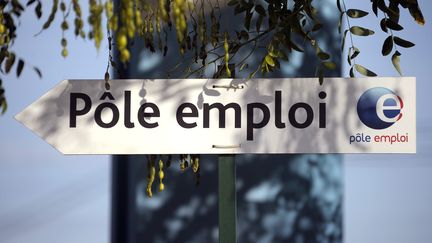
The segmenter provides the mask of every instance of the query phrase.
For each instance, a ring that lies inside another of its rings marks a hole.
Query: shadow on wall
[[[342,242],[342,157],[337,155],[296,154],[298,155],[236,155],[237,169],[237,190],[238,242]],[[201,183],[197,188],[191,168],[181,174],[178,164],[173,162],[170,168],[166,170],[165,191],[161,193],[156,192],[151,200],[145,194],[147,173],[145,156],[115,156],[114,165],[127,164],[126,177],[116,177],[113,182],[117,187],[126,186],[131,195],[125,198],[117,196],[114,210],[122,220],[114,223],[113,231],[122,230],[118,222],[126,222],[122,242],[218,242],[218,219],[217,156],[201,156]],[[178,64],[178,71],[187,66],[188,57],[179,60],[176,43],[170,46],[167,57],[149,55],[140,42],[136,41],[132,51],[133,55],[127,78],[168,78],[181,78],[182,74],[170,71]],[[314,51],[308,49],[303,55],[290,54],[290,63],[281,63],[281,71],[274,72],[266,77],[315,77],[316,60]],[[326,29],[321,32],[330,34],[317,37],[321,43],[327,43],[326,51],[332,54],[336,63],[340,64],[340,38],[334,30],[337,23],[333,16],[326,16]],[[263,54],[258,52],[249,58],[249,66],[255,66],[259,61],[257,57]],[[215,70],[211,65],[202,77],[212,76]],[[247,77],[250,72],[239,72],[237,78]],[[326,74],[328,76],[340,76],[340,70]],[[114,242],[120,238],[114,237]]]

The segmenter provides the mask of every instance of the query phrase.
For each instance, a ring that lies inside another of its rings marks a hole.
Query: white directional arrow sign
[[[142,154],[265,153],[416,153],[416,129],[415,78],[327,78],[321,86],[316,78],[299,78],[295,79],[198,79],[110,80],[111,89],[106,91],[103,80],[64,80],[16,116],[19,121],[62,153],[67,154]]]

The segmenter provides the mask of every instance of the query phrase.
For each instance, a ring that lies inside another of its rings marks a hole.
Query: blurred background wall
[[[342,160],[340,155],[237,155],[237,221],[239,242],[342,242]],[[201,156],[201,184],[196,188],[193,174],[189,171],[180,172],[178,162],[174,161],[164,180],[166,190],[161,193],[155,192],[151,200],[147,199],[145,193],[147,179],[146,156],[114,156],[114,185],[120,185],[113,190],[113,242],[218,242],[218,167],[216,156]],[[184,58],[179,56],[177,42],[171,40],[166,58],[160,53],[153,54],[145,48],[143,41],[135,40],[132,50],[132,61],[121,77],[126,78],[181,78],[193,57],[186,54]],[[336,29],[338,18],[332,13],[337,11],[335,3],[327,0],[317,3],[323,15],[322,21],[326,29],[322,32],[327,35],[316,35],[325,51],[331,54],[339,69],[327,73],[327,76],[341,76],[340,39]],[[315,77],[316,56],[314,50],[306,48],[305,54],[294,52],[289,56],[290,62],[281,62],[281,69],[265,77]],[[234,16],[232,9],[223,10],[222,17],[222,31],[230,31],[230,35],[235,35],[233,28],[238,28],[234,23],[242,24],[243,15]],[[266,49],[262,48],[248,58],[250,69],[240,72],[236,70],[236,78],[247,78],[257,65]],[[199,78],[211,78],[215,72],[215,66],[210,64],[202,76],[191,76]],[[246,47],[240,50],[246,52],[232,62],[240,61],[250,51]],[[171,33],[170,39],[175,39],[175,34]],[[255,77],[262,77],[259,72]],[[175,136],[171,139],[182,139]]]

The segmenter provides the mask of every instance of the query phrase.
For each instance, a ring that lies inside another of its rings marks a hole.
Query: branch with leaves
[[[221,2],[217,0],[161,0],[155,1],[133,0],[118,0],[116,5],[112,0],[89,0],[89,10],[87,23],[84,18],[79,0],[51,0],[51,9],[46,18],[38,35],[50,27],[57,16],[61,15],[62,20],[60,26],[62,33],[60,41],[61,55],[66,58],[68,54],[66,32],[70,30],[70,18],[73,18],[73,32],[76,37],[92,40],[98,50],[104,37],[108,39],[110,53],[107,68],[112,67],[117,68],[119,64],[114,63],[112,52],[116,51],[122,65],[127,65],[131,57],[130,49],[134,42],[142,40],[146,49],[153,53],[158,52],[166,56],[169,51],[173,51],[184,57],[184,62],[191,62],[184,72],[187,77],[202,77],[205,69],[210,65],[227,67],[235,60],[235,68],[243,71],[249,69],[251,79],[258,71],[264,75],[279,69],[282,62],[289,63],[289,54],[294,51],[301,52],[308,48],[314,50],[319,63],[316,68],[316,74],[322,83],[324,70],[336,68],[336,64],[331,61],[331,56],[320,47],[317,37],[322,34],[323,25],[320,21],[320,14],[313,0],[296,0],[292,1],[282,0],[232,0]],[[29,10],[33,10],[37,19],[43,19],[42,4],[47,3],[40,0],[28,0],[24,6],[19,0],[0,0],[0,71],[2,75],[8,75],[14,67],[18,78],[29,63],[12,51],[22,12]],[[424,25],[424,19],[416,0],[371,0],[372,9],[376,16],[383,16],[381,20],[381,29],[389,35],[383,43],[382,54],[386,56],[392,54],[392,61],[397,71],[401,73],[399,61],[402,54],[398,47],[411,48],[413,43],[394,33],[403,29],[399,20],[400,9],[407,9],[417,23]],[[343,46],[348,35],[350,39],[347,60],[350,66],[350,75],[354,77],[354,71],[367,76],[377,75],[363,66],[356,63],[356,58],[361,52],[354,44],[354,36],[372,36],[375,31],[359,26],[351,26],[350,21],[367,16],[368,12],[356,9],[347,9],[343,0],[335,0],[340,12],[339,29],[342,33],[342,23],[345,17],[348,28],[343,31]],[[258,64],[253,64],[249,57],[260,49],[265,49]],[[1,105],[3,113],[6,108],[6,99],[2,87]],[[238,26],[223,22],[229,17],[239,21]],[[169,50],[171,40],[178,44],[177,50]],[[36,67],[32,66],[37,75],[41,77],[41,71]],[[230,68],[225,68],[226,76],[231,77]],[[172,31],[175,35],[175,41],[168,37]],[[105,71],[105,80],[110,78]],[[86,23],[89,31],[84,31]]]
[[[401,7],[409,10],[409,12],[416,22],[421,25],[425,24],[424,18],[416,0],[389,0],[388,4],[383,0],[371,0],[372,4],[372,9],[376,17],[383,14],[383,17],[380,22],[380,27],[383,32],[388,33],[388,37],[384,41],[382,47],[382,55],[387,56],[394,50],[391,60],[395,68],[400,75],[402,75],[400,64],[400,58],[401,54],[398,49],[398,47],[409,48],[415,45],[411,42],[393,34],[393,31],[400,31],[404,29],[399,23]],[[345,16],[348,29],[344,30],[341,49],[344,50],[347,35],[349,35],[351,46],[348,48],[347,61],[350,66],[350,70],[349,72],[351,77],[355,76],[354,70],[365,76],[377,76],[377,74],[369,69],[361,65],[356,63],[356,57],[361,53],[358,47],[354,45],[353,36],[370,36],[375,34],[374,31],[364,27],[356,26],[351,26],[350,19],[355,19],[362,18],[368,15],[369,13],[365,11],[357,9],[347,9],[344,0],[337,0],[337,6],[340,13],[339,23],[338,25],[339,33],[341,33],[342,23]]]

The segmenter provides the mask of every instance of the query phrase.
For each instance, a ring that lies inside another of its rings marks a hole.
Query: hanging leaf
[[[385,22],[387,27],[393,30],[398,31],[403,30],[403,27],[397,23],[389,19],[388,18]]]
[[[264,17],[265,16],[259,15],[257,20],[256,23],[256,31],[259,32],[260,32],[260,30]]]
[[[2,111],[1,114],[5,114],[6,110],[7,112],[8,105],[6,101],[7,100],[3,98],[2,102],[1,103],[1,107]]]
[[[345,30],[342,38],[341,49],[343,52],[345,45],[346,41],[346,37],[349,30]]]
[[[12,67],[15,62],[15,55],[14,53],[10,53],[10,54],[6,61],[5,65],[5,69],[6,73],[9,73]]]
[[[351,63],[352,59],[351,61],[351,56],[349,52],[347,56],[347,61],[350,66],[352,65],[352,61]]]
[[[351,18],[361,18],[367,16],[369,13],[362,10],[356,9],[348,9],[346,13],[347,13],[347,15]]]
[[[356,77],[355,76],[354,72],[353,67],[351,67],[349,73],[350,77],[352,78]]]
[[[377,0],[372,0],[372,9],[375,15],[378,17],[378,9]]]
[[[336,3],[337,3],[337,7],[340,13],[343,13],[344,11],[342,9],[340,1],[342,0],[337,0]]]
[[[418,5],[417,1],[415,1],[415,3],[410,4],[408,8],[411,15],[415,20],[418,24],[423,25],[425,24],[425,21],[422,13]]]
[[[326,68],[330,70],[333,70],[337,68],[335,67],[337,67],[335,63],[330,61],[324,61],[326,62],[322,62],[322,65]]]
[[[340,13],[338,24],[338,33],[340,34],[342,31],[342,25],[344,13],[342,13],[344,12]]]
[[[353,54],[351,55],[351,59],[355,59],[360,53],[360,51],[357,47],[353,47]]]
[[[53,0],[53,4],[50,15],[49,16],[46,22],[44,23],[43,28],[44,29],[50,28],[49,27],[53,21],[58,8],[58,0]]]
[[[380,26],[382,30],[382,31],[387,33],[388,31],[388,29],[386,24],[386,20],[384,17],[380,22]]]
[[[315,47],[317,57],[322,60],[326,60],[330,58],[330,55],[322,50],[317,44]]]
[[[240,38],[246,41],[249,40],[249,35],[247,31],[243,30],[242,30],[239,35],[240,35]]]
[[[17,67],[16,72],[17,77],[19,77],[21,74],[23,70],[25,62],[24,64],[24,61],[21,59],[19,59]]]
[[[250,25],[253,14],[253,12],[251,12],[247,11],[245,17],[244,25],[247,30],[251,29],[250,28]]]
[[[317,56],[322,60],[326,60],[330,58],[330,55],[327,53],[322,51],[318,53]]]
[[[8,49],[6,47],[2,47],[0,51],[0,65],[2,64],[8,53]]]
[[[362,36],[369,36],[374,34],[374,31],[369,29],[358,26],[354,26],[350,28],[350,32],[355,35]]]
[[[234,14],[236,15],[245,11],[246,11],[246,8],[241,6],[240,3],[238,6],[237,4],[235,8],[234,9]]]
[[[292,41],[290,41],[290,44],[292,48],[293,49],[299,52],[304,52],[304,49],[302,48]]]
[[[285,61],[289,61],[289,59],[285,52],[281,50],[278,52],[278,58],[280,58],[280,59]]]
[[[27,7],[33,4],[36,0],[29,0],[26,5]]]
[[[394,66],[397,71],[401,76],[403,75],[401,69],[400,64],[400,60],[401,52],[400,54],[397,50],[392,56],[392,62]]]
[[[384,0],[377,0],[377,5],[378,9],[379,9],[384,13],[390,14],[391,11],[387,6]]]
[[[393,48],[393,40],[392,36],[388,36],[385,40],[382,47],[382,55],[385,56],[389,55]]]
[[[38,19],[40,19],[42,16],[42,6],[41,2],[38,2],[37,6],[35,8],[35,13]]]
[[[266,55],[265,60],[266,63],[271,66],[274,67],[275,65],[274,59],[269,55]]]
[[[398,1],[392,1],[394,0],[390,1],[389,2],[389,10],[388,15],[390,19],[396,23],[400,22],[399,21],[400,16],[399,3]]]
[[[42,77],[42,73],[39,68],[35,67],[33,67],[34,71],[36,72],[40,79],[42,79],[43,75]]]
[[[228,2],[228,6],[233,6],[238,4],[239,3],[238,0],[231,0]]]
[[[254,78],[258,70],[259,69],[256,70],[249,75],[249,79]]]
[[[357,64],[354,64],[355,69],[361,74],[365,76],[371,77],[373,76],[377,76],[377,74],[376,74],[370,70],[361,65]]]
[[[246,69],[249,67],[248,63],[244,62],[246,63],[244,63],[240,66],[239,71],[243,71],[241,70]]]
[[[403,39],[399,37],[395,36],[394,39],[395,44],[396,44],[400,46],[405,48],[409,48],[415,46],[415,44],[409,41]]]
[[[262,5],[258,4],[255,6],[255,10],[259,15],[263,16],[266,16],[266,11]]]
[[[352,63],[351,61],[357,57],[360,53],[360,50],[356,47],[350,47],[348,51],[347,60],[349,65],[350,65],[351,67]],[[352,55],[351,53],[352,51]]]
[[[319,84],[322,85],[324,81],[324,73],[321,67],[321,65],[320,65],[317,67],[316,76],[318,76],[319,80]]]

